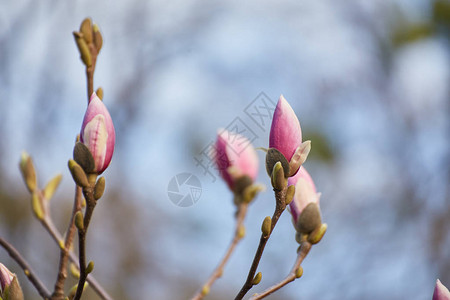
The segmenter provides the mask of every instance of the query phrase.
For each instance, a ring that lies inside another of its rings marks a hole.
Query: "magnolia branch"
[[[280,289],[297,278],[299,277],[297,273],[303,261],[309,252],[311,248],[312,244],[306,241],[301,244],[299,253],[293,267],[290,272],[283,280],[262,292],[263,293],[253,295],[249,300],[257,300],[262,299],[268,296],[274,292]]]
[[[47,217],[40,221],[44,228],[48,231],[50,235],[58,245],[59,245],[62,240],[62,236],[57,229],[54,224],[51,218]],[[111,300],[112,298],[103,288],[92,275],[87,278],[87,282],[89,283],[91,288],[104,300]],[[69,259],[79,270],[79,258],[71,251],[69,251]]]
[[[213,283],[221,276],[224,270],[224,267],[228,261],[235,248],[239,242],[242,238],[243,221],[244,221],[247,211],[248,205],[247,203],[243,203],[238,206],[238,210],[236,214],[236,223],[234,236],[224,256],[221,261],[206,282],[202,287],[192,299],[193,300],[199,300],[204,298],[208,292]]]
[[[76,186],[74,203],[71,217],[67,231],[65,240],[64,245],[60,245],[60,258],[58,274],[57,279],[55,284],[55,288],[51,299],[60,299],[64,297],[64,283],[67,276],[67,264],[69,256],[70,249],[73,242],[74,237],[76,230],[74,219],[77,212],[81,210],[81,188],[78,186]]]
[[[79,300],[83,292],[84,286],[89,273],[87,272],[86,259],[86,239],[87,231],[94,209],[96,205],[96,201],[93,195],[93,187],[83,189],[83,193],[85,197],[87,204],[86,210],[83,221],[83,228],[78,228],[79,252],[79,265],[80,275],[76,292],[74,300]]]
[[[274,189],[275,193],[276,201],[276,205],[275,210],[272,217],[271,225],[271,229],[268,235],[262,234],[260,240],[258,247],[256,252],[250,269],[246,280],[240,291],[234,300],[241,300],[246,294],[253,286],[252,282],[254,278],[265,247],[272,233],[275,226],[286,207],[286,197],[287,187],[285,187],[281,190]]]
[[[41,297],[45,299],[50,299],[50,292],[40,280],[36,275],[29,265],[19,252],[10,244],[2,238],[0,236],[0,245],[7,251],[11,258],[15,260],[23,270],[25,274],[30,281],[35,287]]]

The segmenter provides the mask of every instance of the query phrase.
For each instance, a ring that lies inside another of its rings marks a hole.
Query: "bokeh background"
[[[34,159],[41,187],[56,173],[63,173],[64,181],[52,201],[52,214],[60,230],[66,229],[75,187],[66,166],[87,105],[84,70],[71,34],[87,15],[99,24],[105,40],[97,65],[95,86],[102,86],[117,132],[116,154],[107,172],[107,192],[97,206],[88,237],[88,258],[95,261],[94,276],[118,299],[188,299],[211,272],[227,247],[234,227],[232,196],[213,169],[214,177],[204,171],[195,160],[215,137],[216,129],[230,125],[237,117],[255,133],[254,146],[267,147],[270,120],[260,127],[244,112],[261,95],[275,103],[282,93],[292,105],[301,122],[304,138],[312,140],[312,154],[305,164],[322,193],[321,206],[329,229],[323,241],[314,247],[304,263],[304,276],[267,299],[430,299],[437,278],[450,287],[449,101],[450,97],[450,2],[445,0],[309,1],[207,1],[189,0],[167,1],[44,1],[18,0],[0,2],[0,217],[0,233],[21,251],[50,289],[55,281],[58,248],[33,217],[29,197],[17,169],[21,151],[26,149]],[[244,281],[260,236],[260,225],[265,216],[273,214],[274,200],[269,187],[251,206],[246,222],[247,234],[208,299],[233,299]],[[297,248],[289,214],[285,212],[269,242],[260,265],[264,280],[253,291],[260,291],[285,277],[295,259]],[[182,209],[168,199],[167,186],[172,177],[184,171],[196,175],[202,184],[202,193],[198,203]],[[0,260],[18,274],[28,300],[40,297],[5,251],[0,249]],[[271,186],[263,166],[264,154],[260,151],[261,168],[258,181]],[[85,299],[99,299],[90,290]]]

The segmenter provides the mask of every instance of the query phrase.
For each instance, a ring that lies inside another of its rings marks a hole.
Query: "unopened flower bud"
[[[302,143],[302,133],[299,121],[295,113],[285,98],[281,95],[274,112],[269,139],[269,147],[274,148],[280,151],[286,159],[288,161],[290,161],[297,149]]]
[[[241,135],[230,132],[224,129],[217,137],[215,148],[214,159],[218,167],[221,176],[226,182],[231,190],[236,191],[236,182],[244,176],[246,176],[251,179],[247,184],[251,184],[256,178],[258,171],[258,158],[255,150],[248,139]],[[239,190],[243,191],[246,187],[239,187]]]
[[[95,173],[100,174],[107,168],[111,160],[114,151],[115,141],[115,129],[110,115],[106,107],[94,92],[90,99],[88,107],[84,117],[80,135],[80,141],[87,146],[91,153],[95,163]]]
[[[292,215],[294,224],[297,230],[304,233],[309,233],[321,224],[320,210],[319,205],[319,194],[317,194],[315,185],[307,170],[302,166],[296,175],[288,179],[289,185],[295,185],[295,190],[294,197],[290,204],[290,211]],[[301,219],[300,217],[304,213]]]
[[[448,289],[441,283],[439,279],[436,282],[432,300],[450,300],[450,293]]]
[[[6,287],[10,285],[15,275],[11,272],[10,272],[8,268],[1,263],[0,264],[0,281],[1,289],[2,293],[4,291]]]

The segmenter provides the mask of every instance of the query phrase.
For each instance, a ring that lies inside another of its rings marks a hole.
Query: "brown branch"
[[[235,299],[236,300],[241,300],[245,295],[253,286],[252,282],[254,277],[263,253],[265,247],[272,233],[275,226],[286,207],[285,200],[286,198],[287,186],[280,190],[274,189],[276,201],[276,206],[271,221],[271,229],[269,235],[265,236],[263,233],[261,236],[260,241],[256,252],[250,269],[246,280],[244,284]]]
[[[50,292],[40,280],[36,275],[29,265],[19,252],[10,244],[7,241],[0,237],[0,245],[7,251],[11,258],[15,260],[23,270],[25,274],[30,281],[34,286],[38,292],[41,297],[48,300],[50,296]]]
[[[47,217],[40,221],[44,228],[48,231],[50,235],[58,245],[63,239],[61,235],[50,217]],[[105,300],[109,300],[113,299],[103,288],[92,275],[87,278],[87,282],[89,283],[91,288],[99,295],[101,299]],[[70,250],[69,255],[70,261],[75,264],[79,270],[79,264],[78,266],[79,258]]]
[[[283,280],[262,292],[263,293],[253,295],[250,299],[251,300],[257,300],[262,299],[268,296],[274,292],[280,289],[297,278],[297,271],[300,267],[301,264],[309,252],[312,246],[309,242],[306,241],[301,244],[299,253],[293,267],[290,272]]]
[[[241,226],[243,226],[243,222],[245,218],[247,212],[248,204],[244,203],[238,206],[238,210],[236,214],[236,220],[235,231],[234,236],[224,256],[216,268],[206,282],[198,292],[194,296],[191,300],[198,300],[203,299],[206,294],[204,291],[209,290],[212,285],[222,274],[225,266],[238,243],[242,239],[241,232]]]
[[[59,269],[55,286],[54,291],[52,295],[52,299],[56,300],[64,298],[64,283],[67,276],[67,264],[69,256],[70,249],[73,242],[74,237],[76,230],[74,219],[77,212],[81,210],[81,188],[78,186],[76,186],[74,203],[71,217],[67,231],[66,238],[62,248],[60,244],[60,254]]]
[[[83,191],[87,204],[83,222],[83,228],[78,228],[79,252],[79,265],[80,275],[76,292],[74,300],[80,300],[88,274],[86,271],[86,239],[87,231],[94,209],[96,205],[96,201],[93,195],[93,187],[88,188],[84,188]]]

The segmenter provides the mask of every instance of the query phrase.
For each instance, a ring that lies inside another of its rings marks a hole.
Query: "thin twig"
[[[309,252],[312,246],[309,242],[305,241],[301,243],[300,249],[297,258],[290,272],[283,280],[262,292],[263,293],[253,295],[250,299],[251,300],[257,300],[262,299],[266,297],[293,281],[297,278],[296,274],[301,264]]]
[[[224,256],[216,268],[208,279],[198,292],[194,296],[191,300],[198,300],[203,299],[206,294],[204,289],[209,290],[212,285],[222,274],[224,270],[224,266],[225,266],[238,243],[242,239],[241,232],[241,226],[243,226],[243,222],[245,218],[247,212],[248,204],[244,203],[239,205],[236,215],[236,219],[235,232],[232,240]]]
[[[0,245],[7,251],[11,258],[15,260],[23,270],[25,274],[36,289],[42,298],[47,299],[50,297],[50,292],[40,280],[36,275],[29,265],[19,252],[10,244],[7,241],[0,237]]]
[[[93,186],[88,188],[84,188],[83,191],[87,204],[83,222],[83,228],[78,228],[79,252],[79,265],[80,275],[77,290],[75,295],[74,300],[80,300],[88,274],[86,271],[86,239],[87,231],[94,209],[96,205],[96,201],[93,195]]]
[[[235,299],[236,300],[241,300],[246,294],[253,286],[253,280],[260,261],[265,247],[269,239],[278,220],[286,207],[285,201],[286,197],[287,186],[280,190],[274,189],[276,201],[276,205],[275,210],[272,217],[271,224],[271,229],[269,235],[265,236],[263,233],[261,236],[260,241],[256,252],[250,269],[246,280],[244,284]]]
[[[73,242],[74,237],[76,230],[74,219],[77,212],[81,210],[81,187],[76,186],[74,202],[73,209],[71,217],[67,231],[65,240],[64,245],[60,245],[60,254],[59,269],[55,286],[54,291],[52,295],[52,299],[56,300],[64,298],[64,283],[67,276],[67,264],[69,256],[70,249]]]
[[[63,240],[62,236],[54,224],[51,218],[44,218],[41,222],[44,228],[48,231],[50,235],[58,245]],[[87,281],[92,289],[98,294],[101,299],[106,300],[111,300],[113,299],[104,289],[91,274],[87,279]],[[69,256],[70,261],[79,269],[79,264],[78,266],[79,259],[76,254],[70,251]]]

